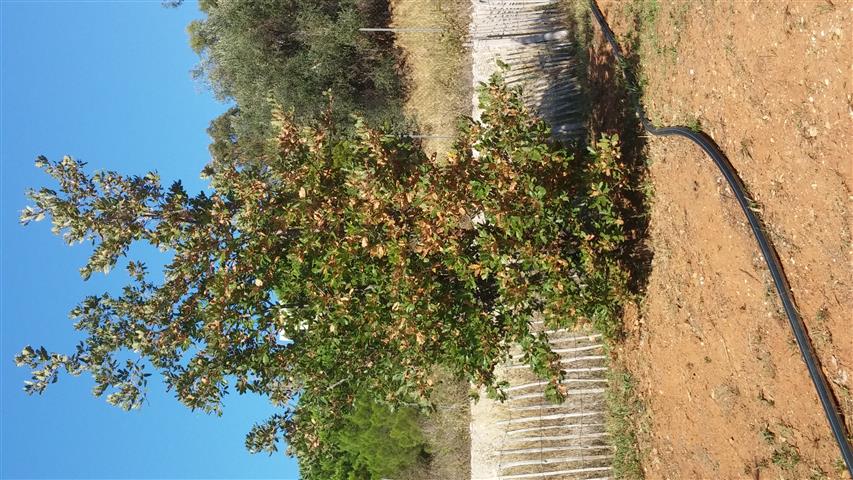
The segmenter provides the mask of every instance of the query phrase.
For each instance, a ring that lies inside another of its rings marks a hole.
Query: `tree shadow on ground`
[[[588,13],[584,15],[568,16],[569,30],[574,33],[580,65],[584,71],[580,72],[586,94],[586,110],[589,140],[593,140],[604,134],[618,134],[621,141],[622,159],[625,169],[627,185],[617,198],[621,215],[624,220],[627,239],[625,247],[620,253],[620,260],[630,274],[628,290],[633,294],[644,294],[647,285],[652,263],[653,253],[648,244],[649,224],[649,198],[651,194],[647,161],[647,137],[634,108],[638,86],[629,84],[625,79],[606,41]],[[633,35],[623,46],[627,67],[636,72],[640,43],[639,36]],[[638,26],[640,19],[635,17],[634,21]]]

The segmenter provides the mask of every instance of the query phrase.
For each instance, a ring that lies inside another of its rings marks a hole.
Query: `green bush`
[[[378,480],[384,478],[394,478],[428,456],[428,444],[420,429],[419,422],[423,415],[416,409],[409,407],[393,409],[384,404],[378,403],[368,395],[361,395],[354,404],[335,426],[327,429],[321,446],[310,453],[298,456],[302,478],[330,480]]]

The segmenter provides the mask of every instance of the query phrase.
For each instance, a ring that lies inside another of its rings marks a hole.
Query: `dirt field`
[[[837,0],[754,2],[613,0],[599,2],[614,31],[641,62],[644,98],[650,117],[657,123],[699,126],[717,140],[744,180],[770,230],[804,320],[850,429],[853,425],[853,282],[850,211],[853,193],[853,2]],[[653,193],[645,235],[651,252],[649,269],[637,268],[646,295],[637,309],[626,314],[630,331],[625,346],[615,352],[636,378],[638,392],[646,408],[640,438],[645,476],[655,478],[848,478],[748,225],[718,171],[699,149],[683,140],[636,137],[626,153],[629,163],[646,148],[648,173],[643,189]],[[599,130],[629,132],[636,126],[626,111],[610,55],[598,33],[591,40],[590,68],[592,89],[598,88],[593,118]]]

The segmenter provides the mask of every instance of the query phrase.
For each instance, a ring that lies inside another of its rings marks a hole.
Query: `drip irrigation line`
[[[647,118],[637,94],[635,77],[624,58],[621,49],[595,0],[589,0],[592,13],[600,27],[623,74],[633,94],[634,108],[645,130],[656,136],[679,136],[688,139],[700,147],[712,160],[726,179],[749,223],[756,241],[767,265],[799,348],[837,444],[849,472],[853,477],[853,453],[844,424],[839,413],[839,409],[831,392],[796,306],[780,260],[760,221],[754,212],[746,195],[742,181],[729,161],[712,138],[703,132],[680,126],[656,127]]]

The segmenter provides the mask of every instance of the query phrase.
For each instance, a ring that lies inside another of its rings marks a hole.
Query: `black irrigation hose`
[[[633,98],[637,115],[646,131],[655,136],[679,136],[689,139],[708,154],[725,177],[748,221],[771,275],[798,345],[842,456],[849,472],[853,477],[853,454],[839,410],[831,393],[793,299],[788,282],[777,254],[772,244],[767,237],[762,225],[750,206],[750,201],[745,194],[743,185],[730,162],[711,137],[703,132],[697,132],[685,127],[655,127],[646,117],[642,106],[638,98]],[[620,48],[615,38],[595,0],[589,0],[592,12],[611,48],[613,54],[622,69],[630,88],[636,88],[635,77],[626,63]]]

